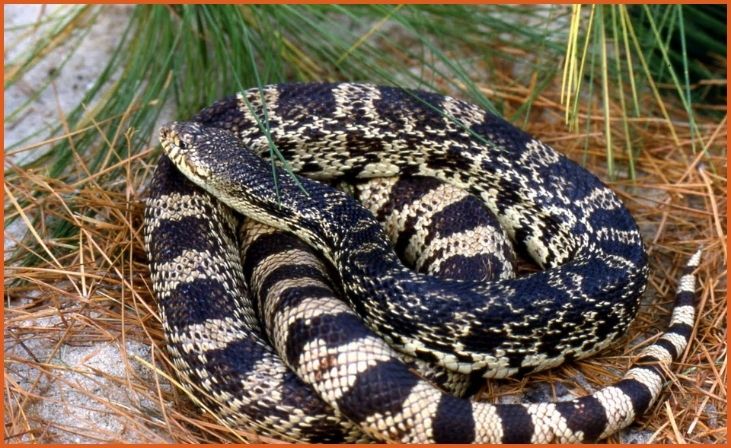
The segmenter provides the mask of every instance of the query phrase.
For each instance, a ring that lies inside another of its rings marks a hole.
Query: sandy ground
[[[108,405],[97,402],[94,397],[102,396],[122,407],[143,409],[152,405],[138,396],[126,385],[131,371],[151,381],[153,373],[133,358],[150,359],[150,346],[127,340],[122,351],[121,342],[95,342],[56,346],[53,337],[38,337],[45,332],[51,334],[59,329],[61,316],[51,315],[46,318],[25,321],[23,325],[28,327],[28,334],[4,334],[5,374],[8,380],[38,395],[26,408],[26,412],[41,422],[39,426],[47,428],[48,434],[35,434],[40,439],[63,443],[88,443],[108,441],[147,442],[156,440],[153,435],[125,427],[124,422],[108,412]],[[132,7],[121,6],[103,9],[101,15],[90,23],[78,49],[65,61],[72,49],[67,45],[45,58],[17,83],[5,91],[5,117],[30,99],[31,103],[18,121],[5,126],[5,149],[19,142],[39,141],[38,131],[44,131],[56,125],[60,116],[75,107],[106,64],[124,30]],[[47,17],[63,14],[71,6],[35,5],[4,5],[5,64],[28,52],[52,22]],[[19,220],[5,230],[5,254],[9,253],[27,228]],[[28,366],[22,362],[13,362],[25,358],[44,360],[46,364],[66,367],[62,370],[55,368],[52,376]],[[37,87],[48,81],[49,75],[57,70],[58,76],[37,99],[29,98]],[[43,148],[36,151],[20,153],[10,159],[13,163],[23,163],[33,159]],[[5,304],[20,309],[31,303],[33,296]],[[129,366],[122,361],[124,351],[132,362]],[[12,442],[30,441],[29,437],[20,437]],[[156,441],[166,441],[165,437],[159,436]]]

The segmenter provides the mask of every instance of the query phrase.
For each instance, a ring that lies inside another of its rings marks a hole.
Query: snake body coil
[[[399,351],[462,374],[500,377],[540,370],[597,352],[622,334],[635,315],[647,278],[646,256],[636,225],[617,197],[595,177],[544,144],[476,106],[436,94],[361,84],[309,84],[271,86],[246,92],[205,109],[190,123],[176,123],[163,130],[161,139],[167,155],[187,177],[217,198],[196,189],[163,158],[155,176],[145,217],[146,244],[171,352],[182,373],[205,390],[218,415],[230,422],[296,441],[379,440],[417,442],[504,442],[591,441],[609,435],[646,410],[660,393],[663,366],[683,352],[693,323],[694,277],[688,272],[682,279],[669,330],[640,356],[640,361],[617,384],[571,402],[497,406],[456,398],[440,392],[396,362],[394,352],[370,333],[371,329]],[[296,172],[311,178],[333,180],[399,175],[429,175],[474,193],[491,209],[518,248],[546,269],[522,278],[491,281],[450,281],[417,274],[401,266],[370,214],[341,192],[305,178],[295,179],[256,155],[268,155],[271,140]],[[363,318],[368,327],[324,297],[326,286],[280,288],[274,302],[289,319],[269,317],[279,328],[273,338],[290,370],[269,349],[246,291],[231,212],[217,200],[261,222],[292,232],[320,251],[337,272],[347,302]],[[348,330],[331,331],[336,323],[346,323]],[[292,374],[292,370],[312,384],[312,390]],[[690,260],[689,269],[699,264],[699,253]]]

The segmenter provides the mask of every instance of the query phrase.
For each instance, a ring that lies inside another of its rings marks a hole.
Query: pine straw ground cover
[[[164,339],[146,264],[141,227],[145,186],[149,183],[160,149],[154,146],[127,159],[109,157],[103,170],[85,174],[87,161],[77,155],[73,168],[86,175],[72,185],[15,167],[17,175],[5,181],[5,195],[21,223],[38,216],[62,218],[81,231],[71,239],[50,239],[44,227],[32,229],[32,236],[43,248],[36,254],[42,261],[34,267],[23,267],[15,258],[34,249],[19,240],[16,255],[5,267],[5,442],[113,441],[162,442],[270,441],[244,431],[226,428],[209,415],[202,414],[177,385],[175,371],[164,348]],[[488,381],[482,398],[503,401],[522,395],[535,398],[542,393],[550,398],[587,394],[619,378],[631,363],[632,355],[651,342],[666,325],[681,266],[699,246],[704,248],[699,277],[698,316],[689,349],[672,368],[671,380],[658,403],[633,426],[646,437],[640,440],[662,443],[692,442],[721,443],[726,441],[726,192],[726,121],[698,118],[700,137],[693,140],[688,125],[674,122],[675,138],[663,120],[630,119],[631,130],[642,150],[636,160],[637,179],[608,182],[621,196],[641,227],[650,255],[652,273],[638,318],[626,336],[598,356],[518,380]],[[565,129],[557,88],[536,99],[530,119],[520,125],[607,180],[603,118],[593,110],[589,127],[582,128],[591,140],[587,151],[581,138]],[[528,97],[530,87],[515,86],[502,88],[483,86],[485,94],[515,109]],[[125,145],[125,135],[107,143],[113,148]],[[107,174],[120,166],[126,175],[113,179]],[[631,441],[628,435],[609,438],[610,442]],[[615,154],[617,166],[627,166],[627,159]],[[622,126],[620,118],[612,118],[612,130]],[[17,206],[22,197],[31,201],[28,207]]]

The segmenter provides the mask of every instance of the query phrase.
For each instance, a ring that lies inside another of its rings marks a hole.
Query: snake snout
[[[192,122],[172,122],[163,126],[160,131],[160,137],[161,141],[166,141],[174,143],[177,146],[184,150],[195,145],[197,141],[197,136],[200,135],[203,130],[203,126],[198,123]]]

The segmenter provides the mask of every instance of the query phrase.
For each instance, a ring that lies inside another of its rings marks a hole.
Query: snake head
[[[221,147],[217,130],[195,122],[172,122],[162,127],[160,131],[160,139],[164,152],[181,171],[194,181],[204,181],[210,177],[212,157],[217,147]]]
[[[251,151],[230,131],[196,122],[171,122],[160,129],[160,139],[164,152],[178,169],[190,180],[218,197],[233,190],[245,190],[259,185],[267,178],[271,176],[271,168],[268,163],[258,157]]]

